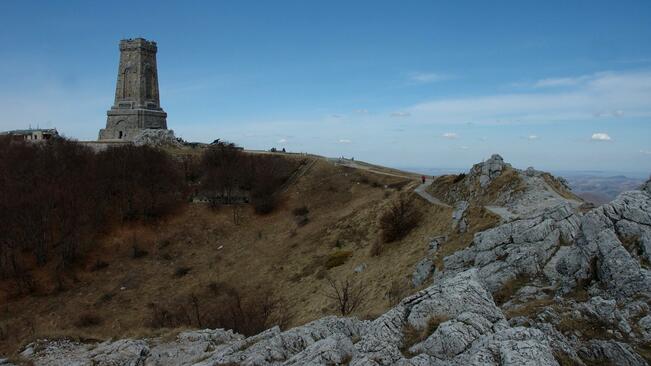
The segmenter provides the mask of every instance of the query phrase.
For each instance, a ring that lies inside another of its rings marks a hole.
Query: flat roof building
[[[4,132],[0,132],[0,136],[11,136],[12,139],[17,140],[31,141],[35,142],[40,141],[45,141],[59,136],[57,129],[33,129],[29,128],[31,129],[15,130]]]

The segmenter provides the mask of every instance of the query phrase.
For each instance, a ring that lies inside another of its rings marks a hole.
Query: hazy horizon
[[[492,3],[470,1],[439,4],[423,1],[404,3],[379,1],[310,3],[294,1],[264,2],[137,2],[88,3],[80,1],[58,3],[25,1],[0,3],[0,36],[4,44],[0,52],[0,130],[55,126],[63,135],[82,140],[95,140],[114,98],[120,39],[143,37],[157,42],[161,105],[168,114],[168,127],[187,141],[210,142],[218,137],[252,149],[282,148],[334,157],[345,156],[388,166],[464,170],[498,152],[513,166],[553,171],[580,171],[627,172],[642,177],[651,172],[651,5],[648,1],[594,2]]]

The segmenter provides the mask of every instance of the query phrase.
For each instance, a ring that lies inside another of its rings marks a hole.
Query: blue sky
[[[140,36],[157,41],[161,102],[168,115],[168,126],[186,140],[210,142],[217,137],[233,141],[249,148],[267,149],[273,146],[334,156],[343,156],[394,166],[438,168],[465,168],[497,152],[518,167],[534,166],[546,170],[598,170],[651,173],[651,1],[187,1],[183,2],[1,1],[0,6],[0,131],[31,126],[56,127],[65,135],[83,140],[95,139],[113,101],[120,39]]]

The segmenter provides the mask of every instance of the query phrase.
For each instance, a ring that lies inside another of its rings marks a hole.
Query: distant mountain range
[[[587,201],[597,204],[601,204],[609,202],[622,192],[637,189],[644,183],[645,179],[639,178],[633,178],[622,175],[612,176],[605,176],[582,174],[577,175],[565,175],[564,177],[568,182],[573,192]]]

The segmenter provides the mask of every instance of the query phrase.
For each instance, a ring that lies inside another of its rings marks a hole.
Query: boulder
[[[456,203],[455,208],[452,214],[452,218],[453,228],[457,230],[460,233],[464,233],[467,228],[467,221],[465,215],[466,212],[469,207],[469,203],[466,201],[460,201]]]
[[[432,260],[428,258],[424,258],[416,264],[416,266],[412,275],[412,284],[414,287],[418,287],[424,283],[431,276],[434,271],[434,264]]]

